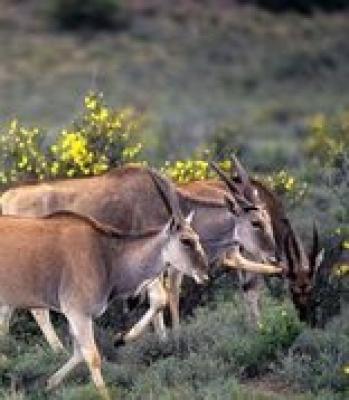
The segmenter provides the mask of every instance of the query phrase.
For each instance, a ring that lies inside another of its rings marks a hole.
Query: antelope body
[[[92,216],[102,222],[117,226],[126,231],[156,227],[164,224],[169,217],[169,212],[158,194],[157,190],[146,169],[137,167],[127,167],[114,170],[102,176],[89,178],[59,181],[35,185],[30,185],[9,190],[1,198],[3,214],[17,214],[31,216],[41,216],[61,208],[77,211]],[[228,210],[225,198],[232,195],[223,184],[203,185],[197,186],[179,187],[177,191],[181,208],[185,213],[194,208],[196,212],[193,225],[204,240],[202,244],[212,261],[233,245],[233,241],[246,246],[250,252],[257,256],[261,253],[265,258],[272,250],[272,240],[251,227],[250,221],[252,217],[258,218],[255,210],[237,217]],[[40,310],[32,313],[45,333],[52,347],[57,348],[62,347],[50,324],[48,314]],[[157,308],[165,307],[167,300],[167,295],[160,282],[154,282],[150,289],[150,300],[155,299]],[[178,276],[173,274],[172,291],[170,291],[170,302],[175,324],[178,324]],[[129,339],[137,337],[144,327],[144,320],[130,332]],[[156,323],[160,328],[161,335],[165,336],[161,316]],[[249,261],[240,257],[238,266],[243,267]],[[252,264],[253,269],[264,267],[259,264]],[[237,205],[231,204],[232,211],[236,212],[233,208]],[[7,313],[7,322],[11,313]],[[240,227],[237,232],[235,227]]]
[[[105,399],[109,398],[101,373],[101,360],[93,336],[93,319],[104,312],[111,297],[124,297],[136,292],[152,282],[168,267],[178,268],[201,283],[206,279],[207,261],[196,234],[179,212],[175,213],[169,223],[160,231],[149,230],[143,233],[124,233],[110,226],[106,226],[91,218],[69,212],[60,212],[45,218],[25,218],[5,216],[0,217],[0,229],[3,235],[0,245],[0,302],[16,308],[50,309],[63,313],[67,318],[73,338],[74,350],[72,358],[48,380],[48,388],[56,386],[77,365],[84,359],[88,365],[93,381]]]

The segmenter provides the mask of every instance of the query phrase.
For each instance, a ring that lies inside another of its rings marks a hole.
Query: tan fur
[[[12,189],[5,193],[2,197],[3,213],[38,216],[60,209],[67,209],[88,215],[105,224],[110,224],[123,230],[134,231],[140,229],[159,229],[159,224],[167,220],[168,212],[159,198],[146,170],[139,167],[132,166],[113,170],[99,177],[86,178],[48,182],[36,185],[29,185]],[[179,195],[194,202],[218,208],[225,207],[224,197],[231,195],[223,183],[216,180],[210,180],[191,183],[177,187]],[[171,306],[173,317],[178,319],[178,309],[175,316],[175,309],[178,308],[177,293],[170,294]]]

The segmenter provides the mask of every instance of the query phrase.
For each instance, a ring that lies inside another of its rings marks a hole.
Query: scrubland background
[[[114,107],[132,107],[142,114],[143,123],[137,137],[143,144],[141,158],[156,166],[173,165],[176,160],[227,159],[233,150],[252,174],[268,180],[281,194],[293,224],[308,246],[311,236],[313,219],[317,221],[327,254],[325,271],[319,278],[314,319],[316,327],[310,328],[300,323],[281,282],[270,282],[263,294],[263,324],[256,333],[245,322],[241,293],[233,276],[226,274],[212,282],[206,291],[201,291],[187,315],[179,336],[162,345],[152,334],[122,349],[113,349],[111,336],[122,327],[129,326],[131,320],[120,316],[121,309],[117,303],[97,325],[97,336],[105,359],[104,372],[115,395],[127,399],[342,399],[349,397],[349,358],[348,269],[331,268],[336,258],[331,251],[341,239],[348,240],[349,54],[349,1],[227,1],[206,1],[88,0],[83,10],[80,2],[72,0],[1,0],[0,19],[0,121],[2,134],[6,136],[11,119],[18,118],[22,124],[46,130],[45,142],[51,143],[60,131],[81,113],[85,94],[90,91],[103,92],[105,101]],[[0,396],[5,399],[95,399],[96,395],[84,367],[73,374],[63,387],[48,395],[42,389],[45,380],[66,357],[52,354],[29,316],[22,312],[13,319],[10,338],[0,338]],[[67,337],[65,324],[57,316],[55,323],[62,337]],[[139,306],[131,316],[134,320],[141,312]]]

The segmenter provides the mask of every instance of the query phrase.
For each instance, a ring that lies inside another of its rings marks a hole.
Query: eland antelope
[[[147,229],[161,226],[169,219],[169,212],[160,197],[157,189],[146,168],[133,166],[129,166],[112,170],[102,176],[49,182],[10,189],[1,198],[3,214],[34,216],[41,216],[59,209],[67,209],[89,215],[100,221],[127,231]],[[204,239],[203,245],[210,254],[211,261],[224,256],[227,249],[239,248],[239,252],[234,251],[231,255],[234,259],[230,265],[261,272],[281,272],[276,268],[254,263],[241,255],[240,250],[248,249],[253,256],[259,258],[274,258],[274,243],[271,233],[270,221],[266,218],[264,212],[260,212],[241,196],[236,201],[225,186],[221,187],[208,186],[207,193],[203,190],[198,191],[180,187],[177,190],[181,210],[187,214],[192,208],[195,212],[193,223]],[[48,312],[41,310],[33,310],[33,314],[52,347],[57,349],[62,346],[51,325]],[[157,307],[167,305],[167,294],[160,281],[156,281],[149,288],[150,303],[156,301]],[[177,294],[169,295],[171,309],[174,313],[174,322],[178,321]],[[144,328],[144,323],[136,325],[125,338],[130,340],[138,336]],[[154,321],[164,336],[163,323],[159,313]],[[11,310],[3,306],[4,322],[7,327]],[[175,189],[168,181],[167,190],[173,193]]]
[[[163,183],[156,174],[151,173],[162,199],[172,214],[169,222],[160,230],[151,230],[135,233],[126,233],[109,225],[102,224],[91,217],[66,211],[59,211],[42,218],[29,218],[9,216],[0,216],[0,229],[2,233],[0,244],[0,302],[16,308],[49,309],[62,313],[68,321],[73,340],[73,354],[69,361],[48,380],[48,390],[59,384],[68,373],[84,360],[88,365],[92,379],[104,399],[110,399],[101,374],[101,359],[94,340],[93,319],[104,312],[113,297],[125,297],[143,290],[149,285],[167,268],[177,268],[183,273],[192,277],[199,283],[203,283],[207,278],[207,260],[198,237],[180,211],[176,197],[171,197],[163,188]]]

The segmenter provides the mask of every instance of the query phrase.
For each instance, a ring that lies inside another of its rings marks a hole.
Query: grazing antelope
[[[237,194],[245,196],[251,202],[255,197],[254,190],[258,192],[260,205],[270,217],[276,243],[277,253],[277,257],[284,270],[283,275],[287,280],[292,300],[301,320],[305,321],[309,305],[311,301],[315,286],[315,280],[317,272],[324,258],[324,250],[319,247],[319,235],[316,227],[314,224],[312,245],[309,253],[307,253],[300,239],[294,231],[288,218],[281,202],[274,193],[260,182],[250,178],[248,174],[236,158],[234,159],[235,169],[231,171],[231,176],[227,177],[222,171],[221,176],[227,184],[234,183],[231,187],[233,191],[237,190]],[[261,279],[260,275],[253,274],[239,271],[239,276],[242,283],[244,295],[249,305],[254,319],[258,320],[260,315],[258,303],[261,284]]]
[[[118,227],[126,231],[149,229],[163,225],[169,218],[168,210],[159,196],[159,192],[150,177],[147,169],[129,166],[113,170],[101,176],[80,179],[57,181],[34,185],[30,185],[9,190],[1,198],[3,214],[41,216],[59,209],[66,209],[90,215],[99,221]],[[227,249],[239,245],[242,250],[246,249],[257,258],[274,258],[274,248],[269,219],[264,220],[264,213],[254,208],[240,196],[237,202],[223,184],[216,188],[211,186],[200,191],[186,187],[179,187],[177,191],[182,211],[187,214],[191,209],[196,210],[193,223],[204,239],[203,245],[209,252],[212,261],[225,254]],[[33,310],[33,314],[54,350],[62,346],[50,323],[49,314],[43,310]],[[230,256],[234,257],[234,265],[262,272],[280,272],[276,268],[254,263],[236,252]],[[166,307],[167,301],[167,293],[160,282],[155,282],[149,289],[150,303],[155,298],[158,306]],[[138,336],[144,328],[143,321],[141,326],[137,325],[124,337],[127,341]],[[175,314],[174,320],[179,322],[177,300],[178,296],[170,294],[171,308]],[[160,312],[154,321],[162,337],[166,336]],[[167,189],[174,191],[173,187],[168,182]],[[7,309],[7,322],[11,311]]]
[[[172,214],[170,221],[160,230],[149,230],[142,233],[125,233],[113,227],[104,225],[92,218],[69,212],[57,212],[45,218],[29,218],[6,216],[0,217],[0,230],[2,234],[0,245],[0,301],[16,308],[50,309],[62,313],[68,321],[73,340],[73,354],[69,361],[48,380],[48,388],[51,389],[58,385],[68,373],[84,360],[88,365],[92,379],[104,399],[110,399],[101,374],[101,359],[94,340],[93,319],[104,312],[113,297],[125,297],[143,290],[149,285],[167,268],[176,268],[195,279],[197,283],[203,283],[207,278],[207,260],[196,233],[192,230],[180,211],[176,198],[168,196],[159,177],[155,174],[151,174],[165,204]]]

